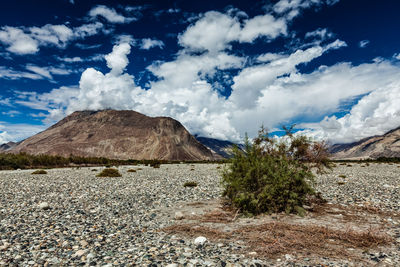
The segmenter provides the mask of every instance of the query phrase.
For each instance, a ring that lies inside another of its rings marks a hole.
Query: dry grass
[[[162,229],[165,232],[173,234],[182,234],[191,237],[202,235],[213,241],[224,242],[231,242],[235,240],[240,240],[245,241],[247,252],[254,251],[259,255],[269,258],[276,258],[284,254],[306,254],[310,253],[323,257],[346,258],[351,257],[348,250],[350,248],[360,248],[364,249],[378,246],[388,244],[393,240],[388,236],[375,229],[370,229],[363,231],[359,231],[349,228],[345,230],[337,230],[322,226],[293,224],[280,222],[273,222],[260,225],[245,226],[233,231],[229,232],[222,231],[217,228],[202,226],[195,224],[187,224],[175,225]]]
[[[386,225],[382,223],[376,224],[373,228],[370,223],[365,224],[370,216],[383,218],[387,213],[379,209],[367,206],[359,207],[355,206],[329,205],[318,199],[313,199],[307,217],[303,219],[282,215],[267,216],[266,220],[261,216],[259,222],[255,217],[252,223],[242,223],[237,219],[237,211],[230,208],[223,203],[219,208],[206,213],[188,218],[188,223],[176,224],[161,230],[173,235],[179,234],[189,237],[204,236],[212,241],[230,243],[240,240],[245,242],[242,253],[255,251],[259,257],[274,259],[286,254],[308,257],[311,255],[317,257],[325,257],[341,259],[351,259],[355,261],[362,260],[360,252],[355,251],[362,251],[381,246],[393,244],[393,239],[386,231]],[[341,218],[333,224],[329,224],[333,218]],[[391,212],[391,218],[399,216]],[[200,207],[202,203],[196,203],[195,207]],[[357,227],[363,223],[364,227]]]

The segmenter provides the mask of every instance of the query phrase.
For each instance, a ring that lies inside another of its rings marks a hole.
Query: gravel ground
[[[103,168],[52,169],[43,175],[32,175],[32,170],[0,171],[0,266],[141,266],[232,266],[297,265],[284,258],[276,260],[261,259],[240,253],[241,244],[233,242],[228,244],[207,241],[204,245],[195,244],[193,238],[187,238],[177,235],[167,234],[159,229],[175,223],[176,207],[181,207],[183,203],[212,200],[218,198],[222,192],[219,183],[219,164],[180,164],[176,165],[163,165],[158,169],[142,166],[123,166],[118,168],[123,176],[118,178],[100,178],[95,176]],[[334,203],[377,206],[390,212],[400,212],[400,169],[397,165],[375,164],[365,167],[353,163],[353,166],[339,165],[331,173],[317,177],[317,187],[328,201]],[[397,230],[397,242],[391,253],[371,252],[364,256],[378,259],[377,263],[389,266],[400,266],[400,232]],[[354,263],[325,259],[324,264],[331,266],[346,266]],[[196,181],[200,185],[194,188],[186,188],[182,185],[188,181]],[[400,226],[400,221],[389,218],[394,225]],[[126,171],[131,168],[142,169],[132,173]],[[306,258],[303,265],[308,265]],[[339,175],[347,176],[340,179]]]

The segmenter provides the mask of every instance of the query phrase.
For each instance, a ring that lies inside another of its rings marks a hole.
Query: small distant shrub
[[[370,164],[368,163],[366,163],[366,166],[370,166]]]
[[[196,169],[192,168],[189,170],[193,171]]]
[[[97,171],[97,169],[91,169],[91,171]]]
[[[346,175],[340,174],[342,175],[339,175],[340,178],[346,178]]]
[[[220,169],[222,167],[218,166],[217,165],[216,169]]]
[[[128,169],[127,172],[136,172],[136,170],[134,169]]]
[[[348,167],[352,167],[352,165],[350,164],[345,165]]]
[[[35,175],[40,174],[47,174],[47,171],[46,171],[42,169],[38,170],[35,171],[31,173]]]
[[[137,171],[142,170],[144,169],[141,168],[137,168]]]
[[[340,181],[336,183],[339,185],[344,185],[346,183],[344,181]]]
[[[191,182],[185,182],[183,186],[186,187],[194,187],[198,186],[198,183],[193,181],[189,181]]]
[[[111,164],[107,164],[106,163],[105,168],[111,168],[113,166]]]
[[[348,165],[345,163],[340,163],[340,165]]]
[[[120,177],[122,176],[117,169],[113,168],[107,168],[105,169],[97,175],[95,176],[100,177]]]
[[[291,132],[292,128],[286,129],[286,136],[279,141],[269,137],[268,132],[262,127],[257,138],[255,138],[252,143],[246,138],[244,152],[235,147],[233,151],[234,155],[232,162],[223,172],[222,177],[222,184],[224,188],[223,195],[229,198],[233,206],[248,214],[254,214],[277,212],[296,213],[301,215],[304,209],[302,207],[308,197],[312,195],[317,195],[312,186],[314,179],[313,168],[316,167],[318,172],[322,172],[326,166],[330,169],[330,162],[328,158],[328,150],[326,144],[312,141],[305,136],[295,135]]]

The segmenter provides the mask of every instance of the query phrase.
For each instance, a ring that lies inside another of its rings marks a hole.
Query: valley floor
[[[74,266],[78,265],[97,266],[169,266],[372,266],[400,266],[400,165],[378,164],[353,164],[336,165],[331,173],[318,176],[316,186],[328,203],[309,205],[306,217],[278,214],[246,218],[225,207],[221,199],[220,172],[223,165],[213,164],[185,164],[163,165],[159,168],[144,166],[119,166],[122,177],[110,178],[95,177],[103,168],[47,169],[48,174],[32,175],[32,170],[0,171],[0,266]],[[202,235],[208,240],[203,244],[196,244],[193,240]],[[184,182],[197,181],[198,187],[183,187]],[[137,172],[126,172],[135,168]]]

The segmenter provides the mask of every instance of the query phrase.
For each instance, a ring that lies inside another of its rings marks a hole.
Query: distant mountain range
[[[229,158],[233,157],[233,147],[236,145],[239,149],[243,149],[243,145],[234,143],[229,141],[224,141],[216,139],[203,137],[196,137],[197,140],[211,150],[211,151],[215,156],[216,157]]]
[[[17,144],[6,144],[2,146],[3,151],[14,153],[24,152],[35,155],[40,154],[58,155],[68,157],[68,155],[102,157],[120,159],[150,159],[173,160],[211,160],[215,158],[212,152],[198,141],[184,128],[180,122],[168,117],[149,117],[134,111],[101,110],[103,111],[85,111],[75,112],[44,131],[24,140]]]
[[[0,152],[13,153],[25,152],[34,155],[41,154],[58,155],[67,157],[71,155],[90,157],[102,157],[118,159],[151,159],[174,160],[215,160],[232,157],[234,143],[205,137],[194,137],[186,130],[180,122],[168,117],[149,117],[134,111],[100,110],[102,111],[83,111],[75,112],[44,131],[37,134],[18,143],[10,142],[0,145]],[[370,137],[350,144],[335,144],[329,148],[333,159],[375,159],[379,157],[400,157],[400,127],[383,135]],[[238,145],[239,149],[243,149],[243,145]]]
[[[369,137],[353,143],[347,144],[338,144],[331,146],[330,151],[334,159],[375,159],[381,157],[400,157],[400,127],[390,131],[383,135]]]

